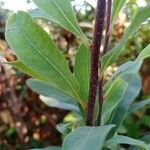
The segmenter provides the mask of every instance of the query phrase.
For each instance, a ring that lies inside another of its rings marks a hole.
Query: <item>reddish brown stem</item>
[[[104,24],[104,18],[105,14],[106,0],[98,0],[97,4],[96,13],[95,24],[94,28],[93,39],[91,51],[90,58],[90,79],[89,94],[87,108],[87,112],[86,125],[89,126],[93,126],[93,115],[95,103],[96,96],[98,83],[98,75],[99,59],[100,49],[102,37],[103,28]]]
[[[103,54],[106,54],[108,51],[109,42],[110,34],[110,24],[111,14],[112,0],[107,0],[106,9],[106,30],[104,39],[104,43]],[[97,124],[95,125],[100,126],[101,124],[102,109],[103,105],[103,79],[102,77],[99,81],[99,91],[98,95],[99,103],[99,112],[97,120]]]
[[[112,0],[107,0],[107,4],[106,9],[107,7],[106,12],[106,29],[104,43],[103,54],[106,54],[108,50],[109,43],[110,33],[110,24],[111,14]]]
[[[103,79],[104,78],[100,79],[99,84],[98,96],[99,102],[99,113],[97,119],[96,125],[99,126],[101,125],[101,119],[102,113],[103,99]]]

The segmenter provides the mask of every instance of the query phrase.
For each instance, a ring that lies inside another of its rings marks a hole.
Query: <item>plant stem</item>
[[[106,19],[106,29],[105,33],[104,42],[103,54],[106,54],[108,51],[109,42],[110,34],[110,24],[111,14],[112,0],[107,0],[106,9],[106,15],[105,13]],[[102,109],[103,105],[103,77],[99,79],[99,91],[98,95],[99,103],[99,112],[97,120],[97,126],[100,126],[101,124]]]
[[[89,94],[87,108],[87,112],[86,125],[89,126],[93,126],[93,115],[95,103],[96,96],[97,92],[98,81],[98,77],[99,59],[100,49],[102,37],[103,28],[104,24],[105,10],[106,4],[106,0],[98,0],[97,4],[96,13],[95,24],[94,28],[93,39],[91,51],[90,60],[90,79]]]
[[[99,80],[99,88],[98,92],[99,106],[99,111],[96,123],[97,126],[100,126],[101,124],[101,117],[102,113],[103,99],[103,78]]]
[[[107,4],[106,9],[107,7],[106,12],[106,27],[105,36],[104,43],[103,54],[106,54],[108,50],[109,43],[110,33],[110,24],[111,14],[112,0],[107,0]]]

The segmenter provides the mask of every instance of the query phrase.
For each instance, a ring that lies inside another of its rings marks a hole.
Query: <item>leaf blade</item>
[[[111,22],[113,23],[117,16],[122,7],[126,1],[127,0],[113,0],[113,4],[112,13]]]
[[[143,100],[139,102],[135,103],[133,103],[130,107],[128,111],[128,114],[133,113],[131,112],[137,111],[137,110],[142,108],[143,107],[150,104],[150,99],[146,100]]]
[[[102,112],[102,119],[105,124],[109,119],[110,116],[112,112],[117,106],[121,100],[125,92],[127,85],[127,83],[122,80],[116,80],[110,87],[107,91],[106,93],[105,91],[104,100]]]
[[[52,20],[50,21],[54,22],[58,24],[56,20],[53,18],[47,15],[43,12],[38,9],[36,9],[29,11],[29,14],[33,17],[31,18],[39,19],[43,18],[41,19]]]
[[[90,150],[92,149],[97,150],[101,150],[103,146],[105,140],[108,133],[114,126],[115,125],[106,125],[108,126],[94,127],[81,127],[77,129],[73,132],[67,135],[64,141],[62,150],[75,150],[77,149],[77,145],[79,150]]]
[[[78,112],[79,112],[79,109],[78,109],[76,101],[71,97],[65,93],[64,94],[63,90],[59,89],[53,85],[45,82],[43,81],[32,79],[28,79],[27,82],[26,82],[29,87],[35,92],[41,95],[42,95],[44,96],[40,96],[41,100],[46,104],[51,107],[61,108],[64,109],[73,111]]]
[[[54,19],[50,21],[52,21],[56,20],[56,24],[57,23],[61,26],[68,30],[74,34],[78,36],[84,41],[86,45],[88,44],[88,40],[87,39],[81,30],[78,23],[73,10],[71,6],[70,0],[62,0],[64,1],[56,0],[33,0],[34,2],[39,8],[42,11],[51,18],[53,18]]]
[[[25,64],[20,61],[15,61],[11,62],[6,62],[5,64],[11,65],[12,66],[16,68],[17,69],[18,69],[24,73],[25,73],[34,78],[38,79],[45,80],[43,77],[38,74],[33,70],[29,67],[25,65]]]
[[[140,54],[138,56],[135,61],[140,61],[145,59],[149,57],[150,57],[150,44],[145,48],[144,48]]]
[[[76,55],[75,64],[75,76],[77,79],[80,85],[80,87],[81,95],[84,101],[86,102],[88,99],[89,82],[90,71],[89,66],[89,52],[87,48],[82,44],[81,44],[78,51]]]
[[[126,89],[125,93],[122,99],[116,109],[114,113],[111,117],[109,121],[111,123],[116,125],[116,127],[111,131],[113,131],[112,134],[114,134],[118,129],[120,125],[123,121],[125,118],[128,111],[129,107],[134,100],[138,95],[140,91],[141,87],[141,80],[138,74],[136,73],[132,74],[127,74],[124,76],[120,78],[124,80],[124,81],[128,83],[128,85]]]
[[[57,48],[52,40],[45,31],[42,30],[38,25],[34,23],[32,19],[27,13],[23,12],[19,12],[11,16],[7,23],[6,30],[6,38],[8,42],[17,56],[23,63],[31,68],[39,74],[43,76],[49,82],[51,82],[57,86],[58,88],[63,89],[69,94],[74,96],[75,99],[78,100],[81,105],[83,105],[80,97],[79,90],[79,86],[77,81],[70,71],[65,59],[61,53]],[[16,38],[13,38],[15,34]],[[58,62],[59,59],[59,64]]]
[[[119,144],[125,144],[132,145],[144,148],[147,150],[149,150],[150,146],[145,143],[145,142],[138,140],[128,137],[120,135],[118,135],[114,137],[113,138],[108,140],[107,142],[106,140],[106,146],[110,145],[108,146]]]

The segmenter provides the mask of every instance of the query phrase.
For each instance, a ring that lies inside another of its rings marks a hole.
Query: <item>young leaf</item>
[[[49,106],[59,108],[61,108],[73,111],[79,112],[79,109],[78,109],[76,101],[71,97],[65,93],[64,92],[63,90],[59,89],[53,85],[49,83],[47,83],[43,81],[31,79],[28,79],[27,81],[27,85],[35,92],[41,95],[43,95],[48,98],[41,97],[41,100]]]
[[[136,14],[131,22],[131,24],[126,30],[121,40],[117,45],[116,47],[115,47],[105,55],[104,56],[102,59],[102,63],[101,70],[103,73],[107,67],[115,62],[123,51],[124,51],[124,46],[125,48],[126,43],[131,35],[133,35],[133,34],[138,28],[141,24],[142,23],[147,20],[150,16],[150,5],[148,5],[145,7],[140,8]]]
[[[87,48],[82,44],[81,44],[78,51],[76,55],[75,64],[75,76],[77,79],[80,85],[80,89],[82,98],[85,102],[88,100],[88,96],[89,84],[89,76],[90,72],[89,67],[89,52]]]
[[[148,145],[144,142],[139,140],[133,139],[132,138],[120,135],[118,135],[106,141],[105,147],[106,146],[107,147],[113,145],[121,144],[125,144],[132,145],[144,148],[146,150],[150,150],[150,146]]]
[[[137,110],[142,108],[147,105],[150,105],[150,99],[146,100],[143,100],[139,102],[135,103],[133,103],[130,107],[128,111],[128,114],[133,113],[131,112],[137,111]]]
[[[128,82],[128,85],[122,99],[116,109],[109,122],[110,122],[116,125],[115,131],[112,133],[116,133],[115,132],[118,128],[122,122],[125,118],[128,110],[131,104],[138,95],[140,91],[141,87],[141,80],[138,74],[134,73],[135,74],[128,74],[124,75],[121,79],[123,79],[127,84]]]
[[[126,1],[127,0],[113,0],[113,4],[112,13],[111,22],[113,23],[117,16],[122,7]]]
[[[150,44],[145,48],[144,48],[135,61],[140,61],[145,59],[149,57],[150,57]]]
[[[38,0],[33,0],[34,2],[39,8],[42,11],[47,15],[51,17],[48,19],[52,18],[53,19],[49,21],[53,21],[57,23],[61,26],[68,30],[74,34],[80,37],[86,45],[88,44],[88,40],[87,39],[81,30],[78,23],[73,10],[71,6],[70,0]]]
[[[104,102],[102,112],[102,119],[105,124],[108,120],[110,116],[113,111],[117,106],[123,97],[124,94],[127,86],[127,83],[122,80],[116,80],[105,93],[104,98]]]
[[[102,150],[106,137],[109,132],[114,126],[115,125],[106,125],[108,126],[92,127],[81,127],[76,129],[76,130],[69,134],[65,137],[63,145],[62,150],[93,150]]]
[[[11,16],[7,23],[6,30],[6,38],[11,47],[14,51],[18,58],[27,66],[32,69],[38,74],[39,74],[43,77],[49,82],[56,86],[57,88],[62,89],[71,96],[75,99],[84,107],[80,97],[79,88],[79,87],[78,83],[76,79],[70,71],[65,59],[61,53],[57,48],[50,37],[48,35],[42,28],[35,23],[34,23],[32,19],[27,13],[23,12],[19,12]]]
[[[6,64],[10,65],[18,69],[24,73],[25,73],[34,78],[38,79],[45,80],[40,74],[38,74],[33,70],[24,64],[20,61],[14,61],[12,62],[6,62]]]

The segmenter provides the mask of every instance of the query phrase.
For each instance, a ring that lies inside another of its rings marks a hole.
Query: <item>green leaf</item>
[[[65,136],[70,133],[70,132],[76,128],[84,125],[83,120],[84,119],[79,118],[77,119],[72,120],[74,121],[63,123],[57,124],[57,130],[63,134]]]
[[[141,140],[149,144],[150,144],[150,133],[148,133],[148,134],[141,138]]]
[[[145,48],[144,48],[137,58],[136,61],[140,61],[145,59],[149,57],[150,57],[150,44]]]
[[[111,78],[108,80],[104,86],[104,91],[106,91],[115,81],[116,80],[120,79],[127,74],[134,74],[138,72],[141,67],[141,66],[143,62],[144,61],[131,61],[127,62],[118,67],[117,71],[113,74]]]
[[[119,12],[123,6],[126,1],[127,0],[113,0],[113,6],[112,11],[111,22],[113,23],[115,20]]]
[[[108,140],[107,140],[105,145],[107,146],[105,147],[118,144],[123,144],[132,145],[144,148],[145,150],[149,150],[150,148],[149,144],[148,146],[145,142],[139,140],[133,139],[132,138],[120,135],[118,135],[114,137]]]
[[[106,137],[108,133],[114,126],[115,125],[106,125],[108,126],[94,127],[82,127],[78,128],[73,132],[69,134],[65,137],[62,150],[93,150],[101,150],[103,147]]]
[[[34,9],[34,10],[29,11],[29,14],[33,17],[31,18],[39,19],[43,18],[41,19],[51,20],[53,22],[57,23],[57,21],[53,18],[50,16],[49,16],[43,12],[38,9]]]
[[[129,114],[133,112],[138,110],[139,109],[143,108],[145,106],[150,104],[150,99],[146,100],[143,100],[139,102],[135,103],[133,103],[130,107],[128,111],[128,115]]]
[[[33,150],[61,150],[61,147],[53,146],[49,146],[51,147],[44,148],[40,148],[30,149]]]
[[[115,111],[111,117],[112,118],[108,121],[111,123],[116,125],[116,127],[113,133],[114,134],[118,128],[125,118],[127,113],[130,106],[134,100],[138,95],[141,89],[141,80],[138,74],[136,73],[132,74],[127,74],[120,78],[123,79],[127,84],[128,82],[128,85],[126,89],[125,93],[122,99],[117,107]]]
[[[32,19],[27,13],[23,12],[19,12],[11,16],[7,23],[6,30],[6,37],[7,41],[10,45],[16,55],[19,59],[21,61],[27,66],[35,71],[36,73],[41,75],[47,82],[51,83],[57,87],[57,88],[61,89],[69,95],[75,99],[84,107],[80,97],[79,86],[78,82],[71,72],[70,71],[65,59],[52,40],[46,32],[39,26],[35,23],[34,23]]]
[[[58,131],[65,136],[71,132],[72,131],[73,123],[74,122],[70,122],[68,123],[61,123],[56,125],[58,126],[56,126]]]
[[[107,91],[111,85],[113,85],[115,81],[120,79],[124,80],[127,84],[128,82],[128,85],[125,92],[124,97],[122,98],[120,103],[116,110],[113,113],[110,120],[109,119],[110,124],[112,122],[117,125],[116,129],[118,128],[126,116],[127,114],[128,108],[139,93],[141,86],[140,78],[138,74],[137,73],[139,70],[142,64],[142,61],[136,61],[134,62],[130,61],[120,66],[117,71],[113,74],[111,79],[104,85],[104,91]]]
[[[142,23],[147,20],[150,16],[150,5],[148,5],[145,7],[140,8],[134,17],[131,22],[131,24],[126,30],[122,38],[121,37],[121,41],[116,45],[118,46],[115,47],[105,55],[104,56],[102,59],[102,64],[101,71],[104,72],[107,67],[112,64],[117,60],[120,55],[124,50],[126,43],[131,35],[133,35],[133,34],[138,28],[141,24]]]
[[[73,105],[71,101],[69,102],[61,101],[58,99],[53,98],[51,97],[47,97],[40,95],[40,97],[41,101],[50,107],[58,108],[68,110],[73,111],[79,114],[80,114],[80,112],[77,106],[76,108],[76,105]]]
[[[116,80],[109,88],[105,93],[104,98],[104,102],[102,112],[102,119],[104,123],[106,123],[110,117],[112,112],[113,112],[113,111],[117,106],[122,99],[126,89],[127,85],[127,83],[122,80]]]
[[[20,61],[15,61],[11,62],[6,62],[4,63],[12,66],[18,69],[24,73],[25,73],[34,78],[44,80],[44,78],[42,77],[30,68],[24,64]]]
[[[117,71],[113,74],[111,78],[108,80],[104,86],[104,93],[105,93],[113,86],[116,81],[121,79],[121,81],[124,76],[128,76],[128,74],[136,74],[139,70],[142,64],[142,61],[138,62],[139,61],[133,62],[134,61],[130,61],[128,62],[127,62],[118,67]],[[113,120],[111,120],[113,117],[112,115],[110,120],[110,122]],[[115,112],[112,113],[115,114]],[[120,100],[122,100],[121,98]]]
[[[82,98],[85,102],[88,100],[88,96],[89,84],[90,68],[89,70],[89,52],[87,48],[82,44],[81,44],[78,51],[76,55],[75,64],[75,76],[77,79],[80,85],[80,90]]]
[[[149,129],[150,127],[150,116],[148,115],[143,115],[140,120],[139,123],[148,127]]]
[[[49,106],[59,108],[61,108],[77,112],[79,112],[79,111],[76,101],[71,97],[65,93],[60,89],[59,89],[53,85],[49,83],[47,83],[43,81],[32,79],[28,79],[27,81],[27,85],[35,92],[41,95],[43,95],[46,97],[41,96],[41,100]]]
[[[144,61],[130,61],[128,62],[127,62],[118,67],[117,71],[113,74],[110,80],[120,77],[124,76],[126,74],[137,73],[140,69],[143,62]]]
[[[74,13],[73,9],[72,9],[70,0],[38,0],[33,0],[34,2],[38,7],[38,8],[51,18],[53,19],[49,21],[53,21],[57,23],[61,26],[68,30],[74,34],[80,37],[86,45],[88,44],[88,40],[87,39],[81,30],[77,20]]]

